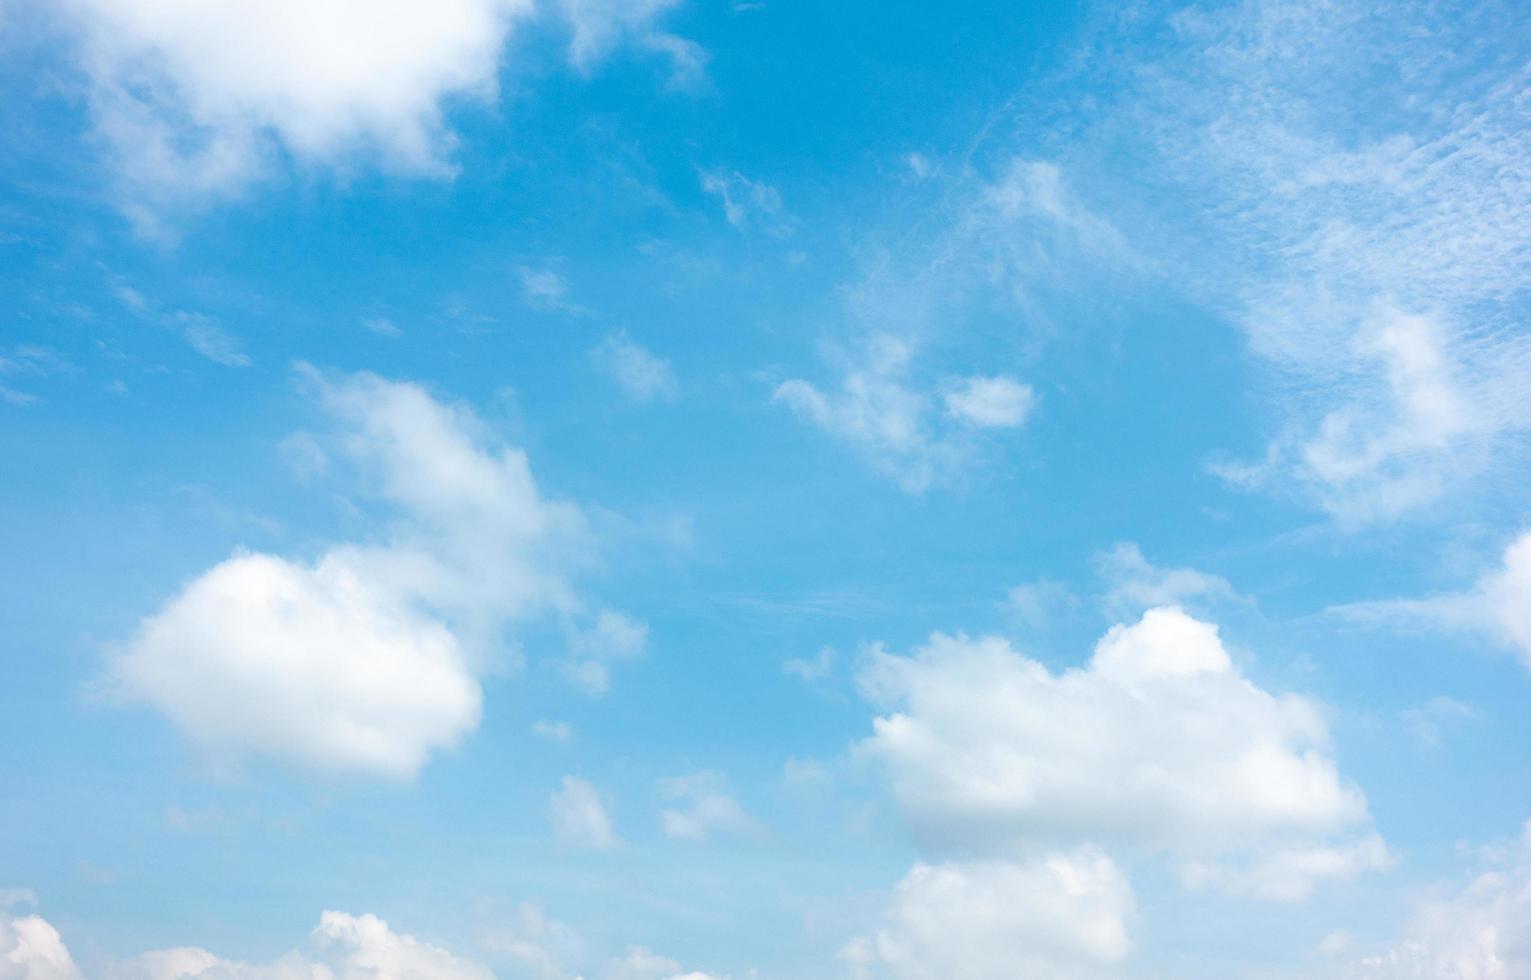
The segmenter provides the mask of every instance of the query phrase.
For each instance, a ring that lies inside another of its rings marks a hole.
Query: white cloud
[[[554,792],[549,803],[549,820],[557,839],[567,846],[583,849],[600,850],[610,849],[622,843],[613,830],[610,818],[595,787],[589,781],[573,776],[565,776],[560,790]]]
[[[561,666],[566,677],[587,695],[596,697],[606,693],[610,685],[610,671],[613,664],[640,656],[647,642],[648,630],[647,624],[610,610],[604,610],[597,615],[593,623],[585,628],[572,630],[569,640],[569,655]]]
[[[535,736],[541,739],[565,745],[573,739],[573,728],[568,722],[544,720],[538,720],[532,724],[532,731]]]
[[[1526,666],[1531,669],[1531,532],[1524,532],[1506,547],[1500,567],[1485,571],[1471,590],[1416,599],[1397,599],[1361,602],[1330,607],[1329,613],[1359,622],[1391,629],[1438,628],[1478,632],[1518,652]]]
[[[413,774],[432,751],[452,746],[479,723],[481,692],[452,632],[441,622],[408,608],[373,580],[368,558],[353,551],[331,552],[312,568],[270,555],[237,555],[197,578],[159,612],[145,621],[115,670],[124,689],[156,706],[184,731],[218,756],[252,752],[296,759],[323,768],[357,768],[393,774]]]
[[[1035,405],[1036,397],[1031,387],[1004,376],[974,376],[959,380],[954,388],[945,394],[945,403],[948,414],[970,425],[988,428],[1015,428],[1024,424]]]
[[[631,947],[622,958],[615,962],[601,975],[604,980],[725,980],[714,975],[698,972],[684,972],[677,961],[654,953],[645,947]]]
[[[558,9],[570,28],[569,61],[578,70],[588,75],[596,63],[625,40],[638,47],[668,57],[672,67],[671,83],[677,85],[693,84],[703,77],[709,55],[701,46],[690,40],[657,28],[656,23],[666,13],[679,5],[680,0],[556,0]]]
[[[76,966],[59,933],[49,922],[37,915],[11,916],[0,906],[0,980],[82,980],[82,975]]]
[[[1344,523],[1389,520],[1492,475],[1514,476],[1531,434],[1531,343],[1523,329],[1523,291],[1531,263],[1523,244],[1531,233],[1531,140],[1522,117],[1528,70],[1504,24],[1515,22],[1515,4],[1485,3],[1461,18],[1427,2],[1375,6],[1344,0],[1323,6],[1250,0],[1212,10],[1185,8],[1144,32],[1142,46],[1097,59],[1143,84],[1127,86],[1120,104],[1100,117],[1113,162],[1127,141],[1157,199],[1169,202],[1172,220],[1193,244],[1175,243],[1144,227],[1169,252],[1179,251],[1184,284],[1230,315],[1277,374],[1277,437],[1270,466],[1223,471],[1306,492]],[[1183,187],[1184,195],[1162,194],[1165,184]]]
[[[1137,624],[1114,626],[1099,642],[1087,665],[1057,674],[1017,653],[1003,639],[937,635],[908,658],[873,649],[860,681],[869,699],[897,710],[874,721],[875,734],[858,745],[858,753],[885,768],[900,809],[923,846],[947,854],[1002,854],[1047,843],[1110,842],[1170,855],[1199,880],[1221,880],[1245,890],[1287,898],[1302,890],[1297,884],[1263,889],[1235,880],[1240,868],[1280,852],[1315,854],[1322,848],[1357,847],[1358,861],[1380,864],[1385,852],[1370,845],[1334,841],[1368,819],[1363,793],[1340,777],[1327,745],[1327,727],[1318,705],[1298,696],[1269,694],[1238,674],[1214,627],[1173,608],[1150,609]],[[1345,862],[1315,859],[1289,869],[1305,882],[1349,872]],[[1208,870],[1226,867],[1225,878]]]
[[[1137,544],[1130,542],[1119,542],[1110,549],[1097,555],[1094,561],[1095,569],[1109,587],[1105,602],[1108,613],[1118,617],[1138,615],[1144,610],[1155,606],[1180,605],[1196,599],[1210,600],[1231,599],[1237,596],[1227,579],[1188,568],[1166,568],[1148,563]]]
[[[189,946],[148,952],[127,965],[126,977],[132,980],[410,980],[429,977],[433,980],[493,980],[493,975],[486,967],[410,936],[392,931],[386,922],[370,914],[357,916],[335,911],[325,911],[304,945],[265,965],[224,959],[206,950]]]
[[[937,481],[949,480],[961,468],[965,455],[962,447],[933,433],[931,397],[911,386],[908,379],[913,351],[909,344],[887,335],[874,338],[867,346],[864,362],[848,364],[837,391],[825,392],[803,379],[791,379],[777,386],[772,398],[824,431],[857,447],[877,470],[892,478],[908,493],[922,493]]]
[[[189,5],[171,0],[72,0],[68,6],[81,35],[80,59],[91,83],[91,106],[98,133],[120,166],[135,216],[151,229],[159,209],[193,196],[229,194],[262,175],[279,152],[306,166],[336,166],[364,160],[407,175],[449,176],[454,138],[444,118],[444,103],[457,97],[484,101],[495,97],[501,52],[514,21],[531,13],[531,0],[451,0],[426,7],[404,0],[334,2],[318,6],[298,0]]]
[[[1514,980],[1531,975],[1531,829],[1519,843],[1511,846],[1461,890],[1423,902],[1401,938],[1390,950],[1365,958],[1345,975],[1370,980]]]
[[[566,278],[555,269],[543,267],[519,266],[517,271],[524,299],[532,307],[543,310],[576,313],[586,312],[582,306],[572,300],[570,287]]]
[[[608,335],[590,354],[600,369],[614,380],[627,395],[636,402],[673,401],[679,394],[679,386],[670,363],[630,339],[624,331]]]
[[[719,773],[700,772],[694,774],[662,780],[658,787],[660,796],[674,805],[661,811],[661,824],[666,837],[700,841],[717,832],[732,833],[752,833],[757,825],[729,791],[727,782]]]
[[[584,942],[576,930],[564,923],[547,916],[539,905],[524,901],[516,909],[513,915],[482,937],[481,944],[486,950],[507,956],[538,980],[566,980],[576,975],[568,965],[582,956]]]
[[[1110,975],[1130,950],[1129,929],[1135,903],[1127,880],[1104,853],[1088,847],[1071,852],[1052,854],[1033,861],[987,860],[915,865],[893,891],[882,926],[873,935],[853,941],[842,954],[857,976],[887,976],[901,980],[991,980],[998,977],[1084,978]]]
[[[398,776],[413,775],[432,752],[453,745],[476,726],[482,706],[478,675],[504,659],[503,632],[508,624],[551,612],[571,622],[586,614],[568,579],[589,547],[582,517],[574,506],[543,498],[522,452],[498,444],[470,411],[438,402],[420,387],[367,375],[331,376],[304,367],[300,375],[334,425],[331,450],[351,465],[368,495],[389,513],[385,536],[378,542],[334,545],[312,561],[240,552],[192,581],[151,617],[113,658],[109,678],[118,694],[153,705],[219,761],[236,762],[247,755],[270,756],[324,769],[358,769]]]
[[[701,187],[705,193],[716,196],[722,205],[726,219],[731,225],[740,230],[755,227],[780,236],[790,233],[791,225],[784,212],[779,192],[772,186],[762,181],[752,179],[736,171],[718,169],[701,172]]]
[[[1448,696],[1438,695],[1430,699],[1422,705],[1400,711],[1398,717],[1409,730],[1424,744],[1433,748],[1440,746],[1442,726],[1471,720],[1478,717],[1478,711],[1472,706]]]
[[[834,659],[834,650],[827,646],[821,648],[813,658],[789,658],[782,663],[784,672],[796,677],[805,683],[812,684],[827,677],[832,672]]]
[[[307,169],[376,167],[395,174],[434,178],[452,177],[456,137],[446,117],[457,103],[495,101],[508,40],[515,27],[535,13],[533,0],[449,0],[424,6],[412,0],[335,0],[317,5],[306,0],[242,0],[192,5],[177,0],[68,0],[62,9],[78,36],[78,61],[89,82],[89,103],[96,133],[119,173],[126,210],[146,235],[168,235],[165,217],[210,198],[233,196],[270,173],[283,158]],[[671,59],[676,82],[699,77],[707,56],[697,45],[653,26],[675,0],[618,3],[605,0],[559,0],[558,14],[571,30],[570,59],[584,73],[620,43],[634,43]]]

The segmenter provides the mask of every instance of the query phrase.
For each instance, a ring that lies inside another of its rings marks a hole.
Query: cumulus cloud
[[[317,5],[300,0],[254,0],[190,5],[172,0],[68,0],[61,10],[78,36],[78,61],[86,76],[95,134],[118,170],[127,211],[145,234],[166,234],[165,215],[213,198],[237,194],[286,158],[307,169],[377,167],[392,173],[437,178],[452,176],[455,136],[446,117],[455,103],[494,101],[508,38],[536,10],[532,0],[446,0],[426,6],[409,0],[343,0]],[[557,11],[572,33],[570,59],[586,73],[617,44],[631,40],[668,55],[680,77],[698,74],[706,55],[691,42],[656,29],[654,22],[675,0],[621,3],[599,0],[561,0]]]
[[[1270,694],[1239,674],[1222,646],[1216,627],[1170,607],[1149,610],[1136,624],[1115,626],[1099,641],[1088,664],[1057,674],[1017,653],[1003,639],[937,635],[911,656],[896,656],[874,647],[859,681],[866,696],[894,711],[874,720],[874,734],[860,743],[857,752],[886,770],[895,799],[921,845],[942,854],[1001,855],[1047,843],[1113,843],[1178,859],[1187,877],[1271,897],[1298,897],[1317,880],[1383,864],[1386,850],[1368,834],[1347,842],[1342,837],[1368,820],[1362,792],[1341,778],[1329,750],[1327,727],[1319,706],[1299,696]],[[1301,860],[1281,861],[1282,854],[1302,855]]]
[[[616,846],[621,842],[613,830],[610,818],[595,787],[588,780],[566,775],[559,790],[554,792],[549,803],[549,821],[557,839],[567,846],[583,849],[606,850]]]
[[[632,340],[622,331],[610,335],[590,353],[598,368],[606,374],[635,402],[673,401],[679,395],[679,386],[670,363]]]
[[[265,755],[323,769],[356,769],[398,776],[414,774],[433,751],[452,746],[476,726],[482,709],[478,675],[504,660],[502,632],[509,624],[552,612],[571,622],[585,615],[569,579],[589,544],[582,517],[573,505],[544,498],[522,452],[498,444],[469,410],[442,403],[418,386],[368,375],[338,376],[303,368],[299,376],[333,425],[325,450],[347,463],[366,492],[390,517],[378,542],[333,545],[314,560],[241,552],[195,578],[142,625],[112,659],[108,678],[115,693],[154,706],[220,762]]]
[[[1524,532],[1506,547],[1500,565],[1481,574],[1474,587],[1466,591],[1412,599],[1393,599],[1353,603],[1329,607],[1330,614],[1378,627],[1393,629],[1443,629],[1476,632],[1518,652],[1523,662],[1531,669],[1531,532]]]
[[[905,980],[990,980],[997,977],[1087,978],[1107,975],[1130,951],[1129,928],[1135,907],[1128,881],[1105,854],[1094,848],[1087,847],[1027,861],[985,860],[915,865],[893,891],[881,926],[874,934],[854,940],[842,953],[857,977],[884,976]]]
[[[46,920],[37,915],[11,916],[0,906],[0,980],[82,980],[82,975],[76,966],[58,931]]]
[[[720,773],[700,772],[689,775],[662,780],[658,787],[660,795],[672,804],[661,811],[661,825],[666,836],[671,838],[700,841],[716,833],[750,833],[756,829],[755,822],[731,794],[726,780]]]
[[[493,974],[484,966],[408,935],[393,931],[385,921],[371,914],[356,916],[336,911],[325,911],[304,945],[271,962],[260,964],[231,960],[195,946],[165,949],[145,953],[124,966],[126,980],[304,980],[400,980],[429,977],[433,980],[493,980]]]

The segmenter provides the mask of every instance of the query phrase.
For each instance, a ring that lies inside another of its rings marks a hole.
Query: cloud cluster
[[[804,379],[790,379],[776,386],[773,399],[832,436],[853,446],[877,471],[894,480],[905,492],[920,494],[934,485],[958,482],[974,455],[976,431],[1017,428],[1025,423],[1037,398],[1030,387],[1004,375],[946,379],[944,396],[917,380],[914,345],[887,333],[871,338],[860,357],[847,360],[836,388],[826,390]]]
[[[1353,524],[1390,519],[1423,506],[1493,470],[1495,449],[1523,454],[1531,418],[1531,344],[1521,326],[1531,224],[1531,139],[1523,120],[1528,71],[1516,46],[1518,11],[1512,3],[1482,3],[1463,15],[1425,2],[1376,6],[1345,0],[1321,7],[1285,0],[1249,0],[1220,8],[1181,10],[1110,60],[1126,82],[1122,104],[1101,116],[1108,141],[1122,140],[1152,165],[1148,180],[1185,193],[1157,195],[1174,202],[1176,222],[1194,229],[1182,284],[1227,312],[1280,377],[1280,433],[1265,464],[1221,469],[1244,483],[1301,488],[1339,519]]]
[[[1360,790],[1341,778],[1327,745],[1327,729],[1320,707],[1302,697],[1270,694],[1239,674],[1214,627],[1169,607],[1150,609],[1135,624],[1115,626],[1099,641],[1087,665],[1057,673],[1013,650],[1004,639],[937,635],[909,657],[873,648],[859,679],[864,696],[889,710],[855,752],[887,773],[894,799],[922,849],[948,859],[940,866],[917,866],[894,895],[886,928],[851,951],[889,966],[896,977],[994,976],[993,964],[1039,957],[1041,975],[1069,976],[1124,956],[1131,890],[1101,847],[1170,859],[1190,887],[1209,886],[1266,899],[1301,900],[1319,883],[1387,866],[1391,859],[1380,837],[1366,828],[1368,806]]]
[[[476,726],[482,706],[478,675],[504,659],[502,634],[507,625],[552,612],[575,624],[585,613],[569,579],[589,546],[582,516],[573,505],[544,498],[521,451],[499,445],[470,411],[439,402],[419,386],[367,375],[335,376],[304,368],[299,375],[335,429],[316,448],[347,464],[390,517],[378,541],[333,545],[312,561],[242,551],[197,577],[144,622],[113,658],[109,676],[115,692],[154,706],[219,761],[266,755],[324,769],[356,769],[398,776],[414,774],[432,752],[453,745]]]
[[[1089,847],[1028,861],[992,860],[950,862],[940,865],[916,864],[893,891],[883,926],[872,935],[854,940],[842,953],[856,977],[891,976],[904,980],[989,980],[996,977],[1046,977],[1058,980],[1105,975],[1129,953],[1128,925],[1135,910],[1130,884],[1107,855]]]

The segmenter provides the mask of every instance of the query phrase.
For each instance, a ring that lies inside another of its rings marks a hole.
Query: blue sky
[[[934,978],[1531,977],[1531,676],[1531,335],[1525,328],[1531,233],[1530,38],[1514,4],[952,5],[573,0],[203,3],[172,0],[0,1],[0,666],[0,980]]]

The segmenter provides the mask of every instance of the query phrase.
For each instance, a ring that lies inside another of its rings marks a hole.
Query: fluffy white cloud
[[[1036,396],[1031,387],[1007,377],[975,376],[959,380],[945,395],[945,403],[948,414],[970,425],[989,428],[1014,428],[1024,424],[1035,404]]]
[[[628,338],[624,331],[609,336],[591,352],[596,365],[617,383],[620,388],[633,400],[642,403],[673,400],[679,395],[679,386],[670,363]]]
[[[1296,897],[1315,879],[1350,874],[1353,865],[1378,866],[1386,855],[1380,844],[1342,845],[1331,860],[1319,855],[1337,836],[1365,822],[1368,810],[1361,791],[1340,778],[1327,746],[1327,727],[1318,706],[1299,696],[1269,694],[1239,674],[1221,644],[1216,627],[1173,608],[1150,609],[1136,624],[1114,626],[1099,642],[1087,665],[1057,674],[1015,652],[1004,639],[937,635],[909,658],[874,649],[860,682],[867,697],[897,710],[874,721],[874,733],[857,750],[886,769],[899,806],[924,846],[946,853],[1003,854],[1044,842],[1116,842],[1183,860],[1188,875],[1275,897]],[[1300,882],[1260,887],[1264,859],[1285,851],[1307,856],[1278,868]],[[1225,866],[1222,879],[1207,869]]]
[[[550,800],[548,813],[551,826],[557,839],[566,846],[603,851],[616,846],[621,842],[613,830],[610,818],[595,787],[588,780],[566,775],[559,790],[554,792]]]
[[[370,914],[355,916],[335,911],[325,911],[303,948],[292,951],[266,965],[227,960],[201,948],[185,947],[147,952],[127,966],[126,976],[135,980],[425,980],[493,980],[493,975],[486,967],[410,936],[392,931],[386,922]]]
[[[158,707],[179,727],[219,756],[252,752],[299,759],[326,768],[359,768],[403,775],[417,771],[431,751],[453,745],[479,722],[481,693],[451,631],[442,623],[411,609],[372,579],[364,554],[331,552],[312,568],[269,555],[238,555],[204,573],[144,624],[115,670],[124,689]]]
[[[661,810],[661,824],[666,837],[701,841],[716,832],[747,833],[755,830],[755,823],[729,791],[727,781],[720,773],[700,772],[661,781],[658,787],[661,797],[672,802],[672,806]]]
[[[0,907],[0,980],[82,980],[82,975],[75,965],[57,930],[46,920],[36,915],[12,916]]]
[[[436,750],[453,745],[478,723],[482,701],[477,676],[503,658],[501,637],[507,624],[551,612],[572,623],[585,614],[567,578],[588,546],[581,514],[571,505],[543,498],[522,452],[498,445],[470,411],[441,403],[420,387],[367,375],[329,376],[306,368],[300,374],[336,427],[327,442],[392,518],[381,542],[333,546],[312,562],[262,554],[239,553],[195,579],[141,626],[114,658],[109,679],[124,697],[152,704],[219,760],[235,761],[247,755],[272,756],[319,768],[357,769],[408,777]]]
[[[1088,847],[1031,861],[989,860],[916,865],[894,889],[881,927],[873,935],[853,941],[843,954],[857,976],[887,976],[904,980],[990,980],[997,977],[1083,978],[1104,975],[1127,956],[1134,899],[1127,880],[1105,854]]]
[[[535,14],[534,0],[444,0],[426,5],[410,0],[238,0],[202,4],[183,0],[66,0],[61,9],[78,35],[79,62],[89,81],[89,100],[97,135],[114,159],[124,184],[128,212],[146,233],[163,232],[162,214],[213,196],[236,194],[284,156],[307,168],[375,165],[392,172],[429,177],[451,176],[455,137],[445,117],[453,102],[494,100],[508,38],[516,25]],[[583,72],[627,39],[665,54],[674,62],[677,77],[698,75],[706,57],[699,47],[653,26],[675,0],[617,3],[604,0],[561,0],[555,11],[571,30],[571,59]]]

